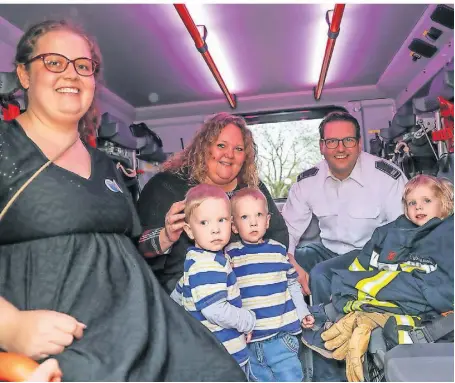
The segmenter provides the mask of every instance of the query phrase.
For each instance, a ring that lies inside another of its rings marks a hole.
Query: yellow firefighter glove
[[[327,350],[335,350],[332,354],[333,358],[337,360],[344,360],[348,351],[348,345],[353,331],[356,326],[356,322],[357,312],[350,312],[333,325],[327,330],[321,334],[322,341],[325,341],[324,345]]]
[[[368,312],[358,312],[357,315],[358,318],[363,317],[361,318],[367,318],[377,324],[378,325],[373,328],[379,327],[383,328],[385,325],[390,316],[394,316],[392,314],[388,313]]]
[[[346,374],[349,382],[364,382],[363,367],[363,357],[368,347],[369,342],[372,329],[367,325],[363,324],[358,326],[354,330],[348,346],[348,351],[346,357]]]
[[[363,363],[364,355],[368,347],[372,331],[378,327],[383,327],[390,316],[390,314],[358,312],[356,321],[357,326],[353,331],[351,338],[348,345],[348,351],[346,357],[346,374],[349,382],[364,382]]]

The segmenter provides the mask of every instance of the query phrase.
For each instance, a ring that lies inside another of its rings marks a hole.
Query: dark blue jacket
[[[375,230],[371,239],[359,253],[349,270],[334,270],[334,276],[332,280],[332,300],[335,306],[340,312],[359,311],[383,311],[411,315],[442,313],[454,309],[454,224],[453,215],[443,220],[434,218],[421,227],[415,225],[403,215],[394,221]]]

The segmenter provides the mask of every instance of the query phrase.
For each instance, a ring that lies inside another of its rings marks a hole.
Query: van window
[[[287,198],[290,187],[295,183],[298,175],[303,171],[310,168],[320,161],[324,157],[320,154],[319,143],[319,133],[318,128],[322,118],[317,119],[289,121],[255,124],[249,124],[248,126],[251,130],[257,146],[258,153],[258,165],[260,178],[265,183],[274,199],[283,198]]]

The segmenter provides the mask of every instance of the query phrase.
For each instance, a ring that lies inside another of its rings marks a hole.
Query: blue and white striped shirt
[[[249,360],[245,337],[243,333],[239,332],[236,328],[224,328],[207,320],[201,311],[214,303],[225,300],[230,304],[241,309],[242,305],[240,292],[235,275],[223,252],[213,252],[194,247],[189,247],[184,264],[184,273],[176,287],[176,291],[182,294],[183,306],[185,310],[189,312],[213,333],[242,367]]]
[[[252,341],[258,341],[270,338],[281,332],[285,332],[295,335],[302,331],[299,318],[288,287],[288,280],[297,278],[297,273],[289,261],[285,246],[271,239],[259,244],[250,244],[240,241],[228,245],[225,250],[237,278],[237,282],[240,288],[243,307],[254,311],[256,315],[256,323],[252,336]]]

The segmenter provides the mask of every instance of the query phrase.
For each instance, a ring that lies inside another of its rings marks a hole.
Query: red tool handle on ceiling
[[[337,38],[340,30],[340,26],[345,6],[345,4],[336,4],[334,9],[331,23],[329,23],[328,39],[327,42],[323,61],[320,74],[318,83],[314,91],[314,97],[317,101],[320,99],[325,82],[329,67],[335,44]]]
[[[208,50],[207,45],[205,41],[201,36],[198,29],[193,20],[185,4],[174,4],[174,6],[179,15],[195,43],[196,47],[203,57],[212,74],[223,92],[231,108],[235,109],[237,105],[236,96],[230,93],[219,71]]]

